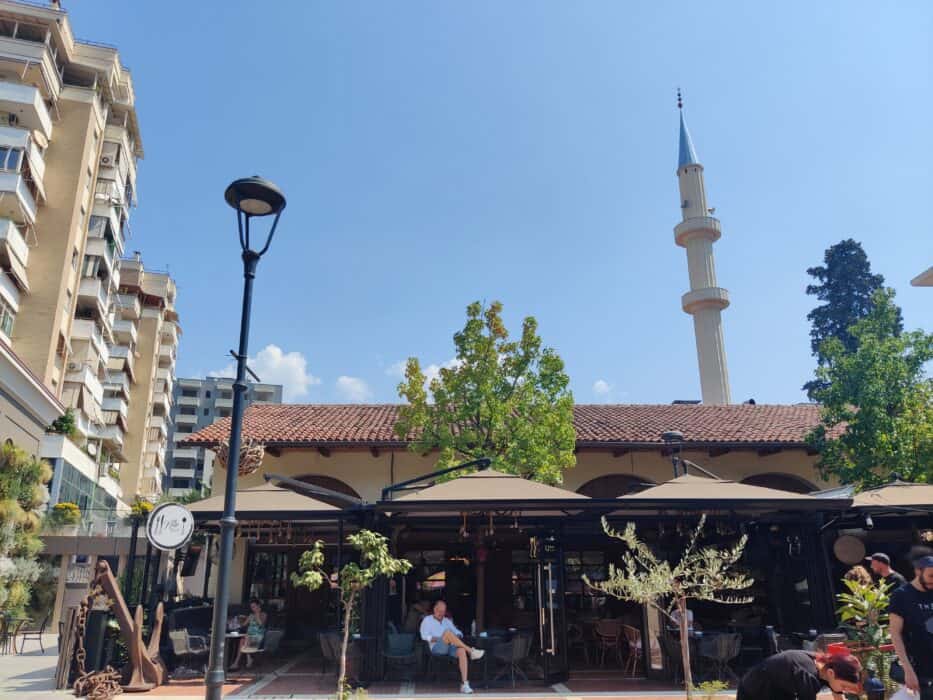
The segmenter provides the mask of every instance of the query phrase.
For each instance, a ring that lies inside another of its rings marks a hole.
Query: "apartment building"
[[[165,485],[171,494],[180,496],[188,494],[193,490],[202,491],[206,488],[210,488],[212,475],[212,453],[200,447],[177,445],[178,441],[220,419],[231,415],[233,402],[233,378],[209,377],[204,379],[179,378],[175,384],[172,408],[172,423],[169,440],[168,470]],[[246,397],[246,405],[259,404],[281,404],[283,395],[283,385],[250,382]]]
[[[171,385],[156,381],[172,374],[178,335],[174,283],[165,273],[145,273],[138,258],[121,261],[129,233],[129,218],[136,201],[136,163],[144,155],[136,113],[133,82],[115,47],[75,39],[67,14],[57,5],[0,0],[0,269],[0,343],[23,369],[20,384],[27,391],[31,382],[42,386],[45,397],[42,411],[33,410],[33,428],[57,407],[73,411],[76,435],[41,436],[40,454],[54,466],[52,493],[85,505],[89,514],[110,508],[122,510],[135,495],[154,496],[161,491]],[[4,397],[6,409],[28,407],[30,397]],[[161,453],[159,440],[148,440],[153,429],[162,434]],[[151,403],[161,394],[165,399],[160,407]]]

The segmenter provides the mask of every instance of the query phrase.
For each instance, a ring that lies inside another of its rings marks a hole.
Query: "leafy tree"
[[[391,577],[409,572],[412,564],[406,560],[394,558],[389,551],[387,538],[380,534],[364,529],[347,537],[348,543],[360,553],[360,563],[351,562],[341,568],[338,575],[338,583],[344,612],[343,633],[339,673],[337,685],[337,698],[343,700],[348,694],[346,679],[346,663],[352,617],[359,594],[381,577]],[[315,590],[329,580],[323,568],[325,562],[323,541],[315,541],[311,550],[302,553],[299,562],[299,572],[290,574],[293,586]]]
[[[849,330],[854,324],[867,316],[871,309],[873,296],[885,283],[881,274],[873,274],[866,254],[860,243],[849,238],[829,247],[825,252],[823,265],[809,268],[806,273],[820,283],[807,285],[806,292],[825,303],[813,309],[807,317],[811,324],[811,349],[821,367],[827,361],[822,348],[824,342],[832,337],[838,339],[847,351],[852,352],[857,348],[857,341]],[[814,392],[822,387],[818,378],[803,385],[810,399],[815,400]],[[898,332],[901,328],[900,309],[897,310]]]
[[[411,439],[410,450],[424,454],[437,450],[441,453],[436,466],[442,468],[480,457],[489,457],[496,469],[551,484],[561,483],[563,470],[575,464],[575,433],[573,425],[573,399],[563,361],[553,349],[544,347],[537,331],[537,321],[532,317],[524,318],[520,340],[511,341],[502,319],[502,303],[494,302],[487,307],[477,301],[467,306],[467,320],[463,329],[453,335],[457,358],[428,383],[417,358],[408,358],[404,382],[398,386],[399,395],[406,400],[395,428],[400,438]]]
[[[893,304],[893,290],[879,290],[874,297],[874,304],[868,316],[849,328],[857,348],[850,352],[838,338],[830,338],[822,345],[826,363],[817,369],[817,379],[821,384],[814,397],[822,404],[821,423],[807,438],[820,453],[819,467],[824,476],[832,474],[845,483],[864,488],[884,483],[896,474],[913,481],[933,481],[933,381],[926,376],[924,367],[933,357],[933,335],[921,331],[901,332],[900,310]]]
[[[750,587],[755,581],[743,574],[734,572],[733,568],[741,559],[747,540],[744,534],[732,548],[700,547],[699,541],[707,519],[704,513],[689,538],[685,549],[678,562],[674,565],[656,555],[652,549],[637,536],[634,523],[629,522],[623,531],[613,530],[604,516],[601,523],[607,535],[624,543],[628,549],[623,554],[621,567],[610,564],[608,579],[593,583],[584,575],[584,580],[589,587],[618,599],[651,606],[678,626],[687,698],[692,698],[695,691],[690,663],[687,601],[698,600],[730,604],[742,604],[751,602],[752,598],[736,593]]]
[[[31,598],[31,586],[40,577],[41,569],[37,557],[43,546],[39,533],[42,518],[40,512],[49,498],[45,484],[51,479],[52,471],[46,463],[31,456],[26,451],[7,443],[0,448],[0,610],[15,616],[22,615]]]

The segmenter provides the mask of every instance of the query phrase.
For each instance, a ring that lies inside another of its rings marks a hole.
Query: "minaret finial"
[[[683,109],[683,105],[682,94],[681,90],[678,86],[677,91],[677,105],[678,109]]]

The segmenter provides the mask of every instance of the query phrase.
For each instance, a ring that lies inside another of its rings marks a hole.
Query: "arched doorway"
[[[809,493],[818,489],[814,485],[802,478],[792,474],[776,473],[768,473],[752,475],[743,479],[741,483],[761,487],[786,491],[794,493]]]
[[[340,479],[324,475],[309,474],[301,476],[293,477],[298,481],[356,498],[362,499],[357,491]]]
[[[635,475],[627,474],[611,474],[595,478],[585,483],[577,489],[577,493],[593,498],[613,498],[639,492],[656,484],[652,481]]]

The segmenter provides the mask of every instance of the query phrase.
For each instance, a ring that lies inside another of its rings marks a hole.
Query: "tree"
[[[638,538],[634,523],[629,522],[623,531],[613,529],[604,516],[601,523],[607,535],[624,543],[628,549],[623,554],[621,567],[610,564],[608,578],[604,581],[592,582],[584,575],[585,583],[593,589],[619,599],[651,606],[672,622],[678,625],[685,686],[688,698],[693,698],[694,689],[690,660],[687,601],[698,600],[730,604],[742,604],[751,602],[752,598],[736,593],[750,587],[755,581],[743,574],[734,572],[733,568],[741,558],[747,541],[744,534],[732,548],[699,547],[699,541],[707,519],[704,513],[689,538],[683,554],[675,565],[657,556],[648,545]]]
[[[817,369],[817,379],[821,384],[814,397],[822,404],[820,424],[808,435],[808,442],[820,452],[819,467],[823,475],[835,475],[844,483],[864,488],[884,483],[896,474],[908,480],[933,482],[933,381],[925,375],[924,365],[933,358],[933,335],[920,331],[902,332],[899,309],[893,303],[893,290],[879,290],[874,297],[874,304],[868,316],[849,328],[857,346],[850,352],[838,338],[830,338],[822,345],[826,363]]]
[[[32,584],[40,577],[41,569],[37,557],[43,546],[39,533],[42,518],[40,512],[49,498],[45,484],[51,479],[52,473],[48,465],[11,444],[5,444],[0,449],[0,609],[13,616],[21,616],[30,601]]]
[[[391,577],[409,572],[412,564],[406,560],[394,558],[389,551],[387,538],[377,533],[364,529],[347,537],[348,543],[359,552],[360,563],[351,562],[341,568],[338,575],[338,583],[344,614],[343,633],[337,691],[338,700],[342,700],[347,696],[346,663],[352,617],[358,597],[362,591],[370,587],[379,577]],[[323,569],[325,560],[323,541],[315,541],[311,550],[302,553],[299,562],[299,571],[291,575],[292,584],[297,587],[305,587],[313,591],[329,580]]]
[[[532,317],[524,318],[520,340],[511,341],[501,316],[502,304],[496,301],[486,307],[478,301],[467,306],[467,320],[463,329],[454,335],[456,358],[428,383],[417,358],[408,358],[404,382],[398,386],[399,395],[408,402],[401,409],[395,430],[402,439],[410,439],[410,450],[423,454],[439,450],[438,469],[467,461],[488,456],[496,469],[551,484],[561,483],[563,470],[575,464],[575,433],[573,425],[573,399],[563,361],[553,349],[544,347],[537,331],[537,321]]]
[[[867,316],[871,309],[873,296],[885,283],[881,274],[872,274],[869,261],[861,244],[851,239],[846,239],[829,247],[824,254],[824,265],[808,268],[807,273],[820,283],[807,286],[806,293],[815,296],[825,303],[813,309],[807,316],[812,325],[810,333],[812,354],[816,355],[819,367],[825,364],[826,358],[822,349],[823,343],[830,338],[837,338],[850,353],[857,348],[857,341],[849,330],[854,324]],[[815,400],[814,392],[820,388],[819,380],[815,379],[804,385],[810,399]],[[898,313],[899,333],[901,321],[899,308]]]

